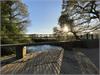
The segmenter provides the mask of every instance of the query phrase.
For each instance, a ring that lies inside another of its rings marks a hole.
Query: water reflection
[[[40,45],[38,46],[27,46],[27,52],[37,52],[48,51],[52,51],[62,49],[60,47],[48,45]]]

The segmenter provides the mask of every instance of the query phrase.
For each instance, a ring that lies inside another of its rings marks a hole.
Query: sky
[[[53,29],[56,25],[57,27],[59,17],[61,14],[61,4],[62,6],[61,0],[23,0],[23,1],[27,6],[29,14],[29,18],[30,22],[29,27],[28,25],[26,33],[29,34],[52,34],[53,33]]]

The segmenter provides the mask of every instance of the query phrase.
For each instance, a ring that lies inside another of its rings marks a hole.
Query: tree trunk
[[[74,35],[76,39],[76,40],[80,40],[79,36],[75,33],[77,32],[72,32]]]

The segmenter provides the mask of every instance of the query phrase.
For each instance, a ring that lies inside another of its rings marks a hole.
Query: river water
[[[27,52],[37,52],[40,51],[38,52],[45,51],[52,51],[57,50],[61,50],[61,47],[54,46],[48,45],[40,45],[38,46],[27,46],[26,49],[27,47]]]

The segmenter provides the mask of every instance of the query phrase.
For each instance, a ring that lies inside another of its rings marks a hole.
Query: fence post
[[[86,35],[86,39],[89,39],[89,35],[87,33]]]
[[[26,46],[17,46],[16,49],[16,59],[20,59],[24,57],[26,54]]]
[[[91,34],[91,38],[93,41],[94,37],[93,39],[93,34]]]

